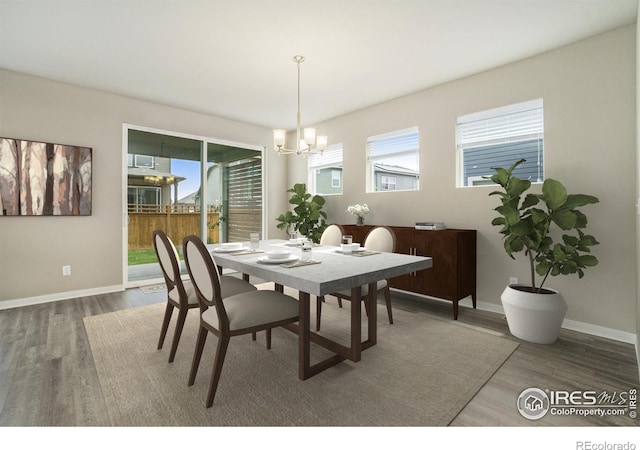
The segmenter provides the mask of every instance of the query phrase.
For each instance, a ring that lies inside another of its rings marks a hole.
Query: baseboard
[[[10,309],[18,307],[40,304],[76,298],[110,293],[123,291],[125,289],[123,285],[115,285],[109,286],[74,291],[70,291],[25,298],[4,301],[0,301],[0,310]]]
[[[577,321],[565,319],[563,323],[562,328],[587,334],[592,335],[627,343],[637,345],[636,334]],[[477,301],[477,309],[500,314],[505,314],[502,306],[497,304]],[[401,290],[398,291],[408,295],[414,296],[451,304],[451,301],[445,300]],[[472,302],[470,296],[459,301],[459,307],[472,308]]]
[[[635,344],[636,340],[636,334],[608,328],[586,323],[565,319],[563,322],[562,328],[581,332],[587,334],[598,336],[631,344]]]

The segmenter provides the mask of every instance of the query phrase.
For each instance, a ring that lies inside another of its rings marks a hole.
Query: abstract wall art
[[[0,216],[89,216],[92,212],[92,148],[6,138],[0,138]]]

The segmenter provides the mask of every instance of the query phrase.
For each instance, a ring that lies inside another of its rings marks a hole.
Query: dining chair
[[[366,236],[363,245],[368,250],[382,252],[395,252],[395,247],[396,239],[394,231],[390,228],[385,226],[379,226],[372,229]],[[389,320],[389,324],[393,324],[393,318],[391,304],[391,300],[389,284],[389,280],[384,279],[377,282],[376,295],[383,291]],[[352,301],[351,290],[345,290],[331,294],[341,300],[345,300]],[[368,285],[361,286],[361,301],[366,300],[368,295]],[[317,330],[320,330],[321,308],[317,308]],[[368,303],[365,301],[365,309],[368,314]]]
[[[208,333],[210,332],[218,337],[217,347],[206,404],[207,408],[212,406],[230,339],[234,336],[266,330],[269,344],[272,328],[299,321],[299,306],[297,299],[279,292],[267,290],[258,290],[225,297],[221,295],[220,277],[217,265],[203,242],[195,235],[185,237],[183,244],[183,249],[187,268],[199,302],[200,312],[200,325],[188,385],[193,386]]]
[[[322,234],[319,241],[319,245],[340,246],[342,240],[342,236],[345,234],[344,229],[340,224],[329,224]],[[325,300],[325,296],[316,296],[316,330],[320,330],[320,321],[322,305]],[[341,299],[338,299],[339,308],[342,308],[342,303]]]
[[[174,308],[178,308],[178,316],[168,362],[173,362],[187,315],[190,309],[198,307],[198,301],[191,281],[182,281],[180,269],[178,254],[174,244],[164,231],[156,229],[153,233],[153,242],[155,251],[163,273],[167,289],[167,303],[157,348],[162,349]],[[256,287],[247,282],[232,276],[222,276],[221,281],[221,289],[223,297],[234,295],[244,292],[255,291]]]

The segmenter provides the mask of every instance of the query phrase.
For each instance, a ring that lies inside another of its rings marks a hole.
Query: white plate
[[[361,246],[357,249],[352,250],[351,252],[362,252],[366,250],[366,248]],[[335,251],[339,253],[343,253],[345,252],[341,249],[343,248],[337,248]]]
[[[281,264],[290,262],[295,261],[299,259],[299,256],[295,255],[293,255],[288,258],[279,259],[275,259],[269,258],[267,256],[263,256],[258,258],[258,262],[269,264]]]
[[[234,252],[243,251],[249,250],[249,247],[243,247],[227,249],[228,248],[217,247],[219,248],[214,248],[213,251],[219,253],[230,253]]]

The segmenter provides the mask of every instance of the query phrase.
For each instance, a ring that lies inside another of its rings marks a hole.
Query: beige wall
[[[0,301],[23,299],[84,290],[116,287],[123,284],[123,149],[123,122],[253,145],[271,145],[271,131],[264,128],[64,84],[0,69],[0,136],[93,147],[93,215],[89,217],[0,217]],[[268,208],[277,211],[286,208],[286,199],[282,194],[286,189],[286,160],[267,151],[268,187],[266,198]],[[61,266],[72,265],[72,276],[62,277]],[[268,233],[276,233],[275,221],[267,219]]]
[[[528,266],[522,255],[515,263],[504,253],[497,229],[490,225],[498,199],[487,196],[492,187],[455,188],[455,124],[456,116],[541,97],[544,99],[546,177],[560,179],[570,192],[596,195],[601,202],[584,210],[590,219],[589,230],[601,243],[594,251],[600,261],[599,266],[589,269],[584,279],[578,280],[577,276],[552,278],[546,284],[561,291],[569,305],[568,320],[636,334],[636,281],[637,267],[635,241],[636,131],[635,102],[635,26],[631,26],[515,63],[403,97],[320,124],[316,128],[329,135],[330,143],[342,142],[344,146],[344,195],[327,197],[327,210],[330,222],[354,223],[354,218],[344,211],[349,204],[367,202],[373,211],[366,217],[367,223],[409,226],[420,220],[445,221],[450,228],[478,229],[478,300],[490,308],[499,309],[501,293],[512,275],[526,281]],[[419,192],[365,193],[365,141],[369,136],[419,125],[421,139],[420,162],[421,179]],[[290,184],[305,180],[304,160],[297,160],[289,166]]]
[[[485,306],[499,308],[501,292],[511,276],[527,279],[527,267],[522,258],[514,264],[503,251],[498,231],[490,225],[497,199],[488,197],[491,188],[460,189],[455,187],[455,118],[460,115],[539,97],[544,98],[546,176],[560,179],[570,191],[597,195],[602,202],[585,210],[590,219],[589,231],[602,242],[595,250],[601,265],[588,270],[586,277],[552,278],[547,284],[561,290],[569,305],[567,320],[636,334],[636,286],[637,266],[635,236],[636,171],[635,26],[629,26],[582,42],[486,72],[409,95],[317,125],[318,132],[328,134],[331,142],[344,143],[345,195],[326,197],[330,222],[353,223],[353,218],[345,212],[347,205],[366,201],[374,211],[366,218],[369,223],[411,226],[417,220],[445,221],[449,227],[478,229],[478,299]],[[81,218],[0,218],[0,301],[120,285],[122,281],[122,122],[271,147],[271,132],[267,129],[0,70],[0,135],[88,146],[94,148],[94,215]],[[416,125],[421,128],[421,190],[414,193],[365,193],[365,141],[368,136]],[[280,235],[272,218],[288,208],[286,189],[296,182],[306,181],[306,160],[289,156],[280,158],[267,151],[267,222],[269,235]],[[73,276],[61,277],[61,265],[71,264]]]

